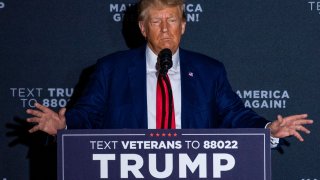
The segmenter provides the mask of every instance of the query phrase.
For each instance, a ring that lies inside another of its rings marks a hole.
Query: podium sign
[[[114,130],[66,130],[58,132],[58,180],[67,180],[122,179],[133,179],[137,178],[152,179],[222,179],[227,180],[231,179],[256,180],[267,180],[271,179],[270,156],[270,135],[268,130],[262,129],[196,129],[162,130],[112,129]]]

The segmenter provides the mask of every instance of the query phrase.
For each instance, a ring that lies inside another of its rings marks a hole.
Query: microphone
[[[172,67],[172,53],[170,49],[166,48],[162,50],[161,50],[158,55],[158,67],[160,67],[160,75],[165,76],[170,68]]]

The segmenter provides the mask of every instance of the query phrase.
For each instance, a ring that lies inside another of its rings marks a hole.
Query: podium
[[[270,134],[268,130],[264,129],[191,129],[169,130],[149,130],[127,129],[106,129],[102,130],[63,130],[58,133],[58,180],[67,180],[124,179],[207,179],[238,180],[271,180],[270,149]]]

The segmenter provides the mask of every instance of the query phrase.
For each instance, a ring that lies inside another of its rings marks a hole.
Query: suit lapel
[[[191,128],[190,125],[194,122],[189,122],[194,118],[187,118],[190,116],[194,115],[194,112],[198,98],[197,95],[198,95],[197,90],[197,79],[199,74],[198,73],[192,63],[192,61],[188,55],[187,52],[180,48],[180,61],[181,67],[180,65],[181,77],[181,118],[182,128]]]
[[[148,125],[147,124],[147,105],[146,78],[146,66],[145,45],[143,48],[139,48],[138,51],[134,57],[127,57],[132,59],[131,64],[128,69],[128,76],[130,80],[130,92],[133,100],[133,104],[134,114],[136,121],[135,122],[133,117],[132,120],[134,122],[130,122],[132,126],[131,128],[140,128],[147,129]]]

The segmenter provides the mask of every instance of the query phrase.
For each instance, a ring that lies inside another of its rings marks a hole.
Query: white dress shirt
[[[146,62],[147,74],[146,78],[147,86],[147,99],[148,121],[148,129],[156,129],[156,99],[157,77],[157,71],[156,66],[157,60],[157,56],[147,45],[146,52]],[[176,129],[181,129],[181,84],[180,65],[179,48],[174,55],[173,53],[172,59],[173,63],[172,68],[169,69],[168,74],[170,81],[172,89],[174,105],[175,115]]]

